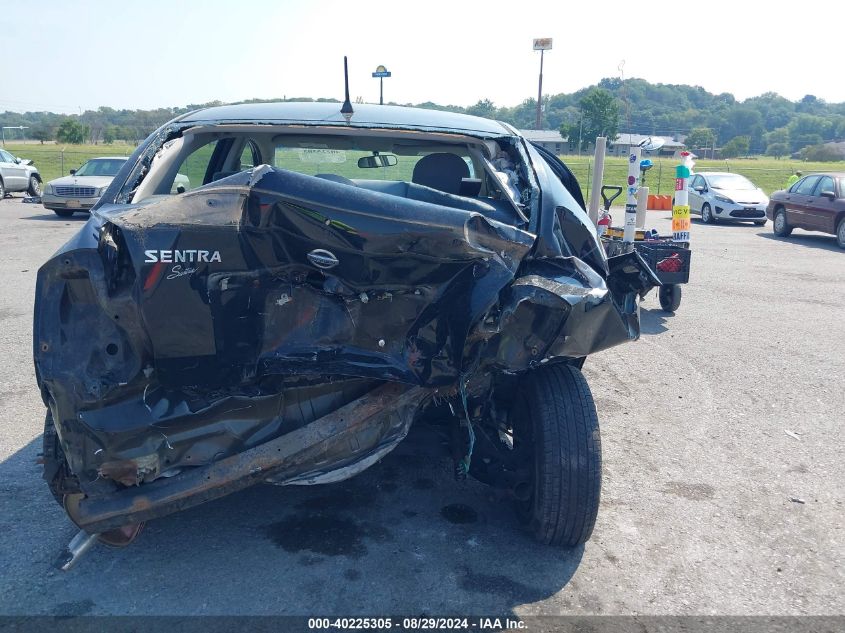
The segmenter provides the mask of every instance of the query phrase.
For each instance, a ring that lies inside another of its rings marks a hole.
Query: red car
[[[786,190],[778,191],[772,194],[766,212],[767,217],[773,221],[774,234],[783,237],[789,236],[794,228],[823,232],[835,235],[838,246],[845,249],[845,173],[818,173],[805,176]]]

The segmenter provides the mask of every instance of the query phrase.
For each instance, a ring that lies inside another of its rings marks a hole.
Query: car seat
[[[440,152],[426,155],[418,161],[414,167],[412,178],[412,182],[418,184],[430,187],[446,193],[457,195],[460,193],[462,179],[470,177],[470,172],[467,164],[460,156],[450,153]]]

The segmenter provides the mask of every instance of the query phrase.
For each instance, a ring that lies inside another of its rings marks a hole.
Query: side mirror
[[[19,164],[21,163],[21,159],[16,157],[14,159],[15,164]]]
[[[75,175],[75,174],[77,170],[76,169],[72,169],[69,171],[70,175]]]
[[[703,193],[705,191],[705,187],[703,185],[699,185],[695,187],[694,186],[694,190],[699,193]]]
[[[827,198],[832,201],[836,198],[835,191],[825,190],[820,193],[821,198],[822,197]]]
[[[371,156],[365,156],[358,159],[357,164],[359,168],[374,168],[394,166],[398,164],[398,157],[392,154],[375,154]]]

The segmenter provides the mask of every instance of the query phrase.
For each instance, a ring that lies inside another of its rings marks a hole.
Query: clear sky
[[[554,49],[545,55],[544,94],[567,93],[620,74],[618,67],[624,59],[624,77],[639,77],[654,83],[683,83],[701,86],[712,93],[731,92],[740,100],[772,90],[794,101],[810,93],[829,102],[845,102],[845,85],[837,64],[843,57],[838,29],[845,14],[841,1],[810,0],[786,5],[771,2],[708,0],[697,2],[590,0],[498,0],[476,1],[448,0],[321,1],[269,0],[1,0],[3,69],[0,85],[0,110],[44,110],[71,113],[103,106],[146,109],[219,100],[226,102],[251,98],[342,97],[342,55],[349,55],[351,97],[378,102],[378,81],[370,75],[382,63],[394,74],[385,81],[385,101],[470,105],[484,97],[509,107],[537,94],[539,54],[531,50],[532,37],[553,37]]]

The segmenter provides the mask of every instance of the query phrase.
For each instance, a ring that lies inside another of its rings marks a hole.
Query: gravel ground
[[[0,279],[0,338],[5,357],[0,369],[0,492],[0,614],[448,614],[668,614],[777,615],[845,613],[845,565],[843,425],[845,406],[845,253],[837,248],[833,237],[796,231],[791,239],[777,239],[767,227],[693,224],[693,272],[676,315],[662,313],[654,293],[644,301],[642,340],[592,356],[584,367],[598,405],[604,451],[604,482],[597,528],[587,546],[569,552],[536,545],[521,531],[508,506],[477,482],[454,483],[448,462],[414,450],[408,443],[363,475],[336,486],[305,488],[260,487],[150,523],[134,545],[120,551],[97,546],[68,574],[50,565],[76,532],[48,492],[36,463],[44,412],[36,387],[31,357],[31,322],[36,268],[83,224],[84,217],[65,220],[18,197],[0,201]],[[667,212],[652,212],[648,226],[669,227]]]

